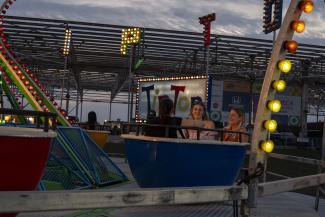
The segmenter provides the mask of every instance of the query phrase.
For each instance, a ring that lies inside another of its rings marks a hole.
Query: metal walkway
[[[17,216],[20,217],[87,217],[156,217],[233,217],[231,202],[229,205],[223,205],[215,203],[210,204],[181,205],[173,206],[162,206],[140,207],[131,207],[115,209],[110,209],[74,211],[53,212],[39,213],[22,213]],[[258,208],[253,210],[250,217],[325,217],[325,200],[321,198],[320,205],[320,213],[316,212],[313,207],[314,206],[315,198],[310,196],[289,192],[278,194],[261,198],[259,201]],[[125,163],[124,159],[118,158],[112,159],[116,165],[132,180],[133,178],[127,163]],[[136,182],[132,182],[115,188],[124,190],[138,188]]]

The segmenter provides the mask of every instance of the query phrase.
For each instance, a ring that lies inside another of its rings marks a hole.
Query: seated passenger
[[[225,130],[236,131],[243,132],[243,133],[247,132],[245,128],[244,129],[245,119],[244,113],[241,109],[237,108],[232,108],[229,113],[229,115],[228,119],[229,125],[223,129]],[[248,136],[244,134],[238,133],[225,132],[223,135],[223,141],[236,142],[248,142]]]
[[[160,97],[159,104],[159,116],[155,118],[151,118],[147,120],[147,124],[168,125],[180,126],[181,124],[182,118],[172,117],[171,116],[173,108],[173,101],[167,96],[162,96],[164,97]],[[177,129],[175,128],[170,128],[166,133],[166,127],[163,126],[159,127],[153,127],[147,126],[149,127],[145,127],[145,136],[162,137],[177,138]],[[181,134],[182,136],[182,132],[180,132]]]
[[[193,120],[197,122],[202,121],[203,125],[204,126],[199,126],[201,127],[209,129],[214,129],[215,127],[214,122],[210,121],[205,108],[205,104],[202,101],[201,97],[192,97],[192,101],[190,115],[189,113],[188,119]],[[200,139],[209,139],[214,140],[216,136],[216,133],[212,131],[204,131],[200,132]],[[186,138],[193,139],[197,139],[197,130],[192,129],[188,129],[187,131],[186,129]]]

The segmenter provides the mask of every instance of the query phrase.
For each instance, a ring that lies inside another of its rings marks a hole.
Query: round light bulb
[[[271,132],[275,132],[277,129],[277,122],[274,120],[268,120],[264,122],[264,127],[267,131]]]
[[[285,90],[286,86],[286,82],[283,80],[275,80],[272,84],[272,86],[275,90],[279,92],[283,92]]]
[[[306,13],[310,13],[312,12],[314,8],[314,4],[313,1],[309,0],[303,0],[305,1],[301,1],[299,4],[299,8]]]
[[[267,141],[264,141],[261,143],[260,148],[264,151],[268,153],[271,153],[273,151],[274,147],[274,142],[270,140],[265,140]]]
[[[267,105],[268,109],[269,109],[273,112],[275,112],[275,113],[280,111],[281,109],[281,102],[278,100],[273,100],[269,101]]]
[[[285,50],[286,48],[288,52],[291,53],[296,53],[297,47],[298,47],[298,43],[296,41],[292,40],[289,40],[285,42]]]
[[[305,24],[304,21],[300,20],[296,20],[298,21],[293,21],[291,25],[291,28],[298,33],[302,33],[303,32],[305,28]]]
[[[290,60],[282,59],[284,60],[280,60],[278,63],[278,68],[281,72],[285,73],[289,73],[291,71],[292,65],[291,61]]]

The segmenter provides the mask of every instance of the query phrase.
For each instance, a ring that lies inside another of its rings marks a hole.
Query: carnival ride
[[[5,29],[1,26],[0,31],[1,37],[0,46],[1,50],[0,59],[1,83],[4,91],[13,109],[18,110],[23,109],[15,94],[21,93],[27,100],[29,104],[35,111],[44,112],[49,112],[57,115],[57,123],[62,126],[57,129],[57,136],[52,146],[44,176],[40,184],[40,188],[45,190],[56,189],[71,189],[88,188],[94,186],[99,186],[121,182],[127,180],[126,176],[122,173],[108,157],[87,134],[84,130],[77,128],[72,128],[67,118],[67,112],[62,109],[46,89],[42,85],[31,71],[17,57],[13,50],[12,50],[5,33]],[[10,0],[4,2],[0,10],[3,15],[13,2]],[[32,158],[37,153],[33,148],[23,153]],[[21,113],[19,116],[19,124],[26,124],[26,118]],[[22,180],[15,180],[7,179],[13,183],[25,182]],[[21,157],[20,156],[11,156],[13,159]],[[12,164],[3,162],[4,165]],[[51,121],[51,125],[57,125]],[[3,145],[1,150],[6,149]],[[6,188],[0,185],[3,190]],[[10,134],[13,140],[13,134]],[[33,189],[24,189],[28,191]],[[19,141],[19,136],[16,140]],[[9,132],[8,130],[3,132]]]
[[[246,143],[235,143],[216,141],[174,139],[166,138],[158,138],[145,136],[127,135],[121,135],[125,140],[128,160],[132,173],[140,187],[147,188],[172,187],[214,186],[230,186],[234,184],[238,176],[244,160],[247,148],[250,144]]]

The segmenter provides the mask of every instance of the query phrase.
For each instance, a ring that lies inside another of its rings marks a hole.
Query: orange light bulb
[[[306,13],[310,13],[312,12],[314,8],[314,4],[313,1],[309,0],[303,0],[305,1],[301,1],[299,4],[299,8]]]
[[[286,41],[284,45],[285,49],[287,49],[289,53],[295,53],[297,49],[298,45],[299,44],[295,41],[293,40],[290,40]]]
[[[300,20],[296,20],[298,21],[293,21],[291,24],[291,28],[298,33],[302,33],[303,32],[305,28],[305,24],[304,21]]]

